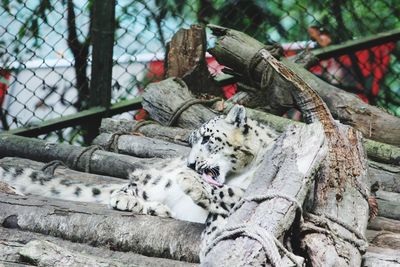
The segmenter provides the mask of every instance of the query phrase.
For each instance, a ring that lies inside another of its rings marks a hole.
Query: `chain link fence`
[[[302,0],[280,1],[235,0],[225,1],[214,0],[164,1],[119,0],[116,4],[115,11],[116,24],[113,56],[114,62],[112,77],[112,103],[132,98],[140,94],[146,83],[163,78],[163,62],[166,44],[180,27],[188,27],[193,23],[212,23],[240,30],[265,43],[279,42],[283,45],[287,55],[293,55],[306,48],[323,47],[362,37],[371,36],[386,31],[397,29],[400,25],[400,7],[396,0],[364,0],[318,1]],[[18,1],[2,0],[0,8],[0,107],[0,131],[36,125],[48,120],[72,114],[88,108],[88,92],[91,74],[91,24],[93,17],[93,0],[72,0],[54,1],[50,0]],[[400,84],[399,41],[379,45],[323,61],[311,71],[333,84],[358,95],[365,100],[400,116]],[[79,125],[70,128],[49,133],[39,137],[71,143],[83,143],[82,130]],[[212,73],[219,72],[221,68],[211,57],[209,62]],[[209,44],[213,44],[214,38],[208,34]],[[132,112],[124,115],[133,120]]]

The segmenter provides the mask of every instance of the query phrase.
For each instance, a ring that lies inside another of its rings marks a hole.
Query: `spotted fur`
[[[253,175],[265,152],[275,140],[278,135],[273,130],[246,117],[245,109],[241,106],[236,106],[225,116],[218,116],[204,124],[190,135],[189,141],[192,147],[191,151],[187,158],[178,158],[172,159],[167,163],[155,163],[153,167],[136,170],[130,174],[130,182],[124,185],[118,184],[110,184],[98,186],[92,186],[63,179],[59,179],[28,169],[0,169],[0,178],[15,187],[17,191],[24,193],[33,193],[63,199],[103,203],[107,203],[115,209],[192,221],[207,224],[203,240],[209,240],[215,231],[224,226],[225,220],[233,207],[241,198],[245,190],[251,182]]]

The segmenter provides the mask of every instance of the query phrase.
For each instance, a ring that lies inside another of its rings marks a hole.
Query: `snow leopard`
[[[18,193],[38,195],[69,200],[103,203],[114,209],[164,217],[171,217],[177,219],[206,224],[204,235],[210,235],[223,226],[226,218],[234,206],[241,199],[265,153],[275,141],[278,136],[277,132],[271,128],[247,117],[245,107],[236,104],[226,116],[220,115],[208,121],[192,132],[189,138],[191,150],[188,156],[172,159],[134,170],[130,175],[129,183],[125,184],[86,185],[82,183],[50,176],[46,174],[31,169],[15,168],[0,168],[0,179],[13,186]]]

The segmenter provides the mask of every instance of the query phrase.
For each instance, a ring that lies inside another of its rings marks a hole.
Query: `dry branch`
[[[390,144],[400,145],[400,119],[387,113],[380,109],[367,104],[357,97],[326,83],[298,65],[297,65],[283,58],[282,62],[286,67],[304,79],[307,83],[311,85],[326,103],[335,118],[358,129],[368,138]],[[241,74],[243,79],[248,79],[251,72],[251,77],[258,85],[262,80],[264,71],[267,65],[265,61],[259,60],[257,64],[253,64],[256,55],[264,46],[263,44],[243,33],[233,30],[211,25],[210,27],[213,32],[218,38],[214,48],[208,51],[222,64],[231,68],[235,72]],[[268,84],[260,94],[265,95],[271,112],[280,115],[282,111],[286,110],[288,105],[293,105],[294,101],[290,99],[290,93],[293,88],[292,83],[283,79],[277,75],[273,75]],[[249,65],[254,65],[249,70]]]
[[[151,157],[166,158],[187,156],[190,150],[190,148],[172,143],[147,137],[143,136],[131,135],[117,135],[117,136],[107,133],[103,133],[96,137],[92,144],[101,146],[107,150],[116,152],[117,153],[125,154],[142,158],[153,158]]]
[[[31,197],[11,195],[0,193],[0,222],[4,227],[13,228],[51,235],[76,242],[85,243],[96,246],[106,246],[119,251],[130,251],[148,256],[168,258],[192,262],[198,261],[198,252],[201,232],[204,225],[170,219],[141,215],[111,210],[104,205],[88,203],[73,202],[29,196]]]
[[[102,260],[107,259],[111,262],[123,263],[126,266],[172,266],[193,266],[193,263],[188,263],[166,259],[148,257],[130,252],[122,252],[111,250],[105,247],[95,247],[85,244],[65,240],[55,237],[31,232],[14,229],[9,229],[0,227],[0,259],[1,259],[10,263],[21,264],[27,260],[22,258],[19,253],[22,248],[29,242],[34,240],[47,241],[56,244],[66,250],[72,251],[74,255],[83,253],[86,256],[96,257]],[[52,266],[60,266],[58,265],[49,265]]]
[[[228,219],[227,228],[245,224],[251,231],[255,227],[261,227],[272,234],[277,238],[281,238],[292,225],[296,216],[297,206],[291,201],[284,198],[287,197],[296,200],[301,206],[313,184],[313,174],[327,153],[324,135],[320,124],[315,124],[291,129],[279,138],[272,151],[265,158],[260,167],[256,172],[255,177],[246,192],[245,198],[249,199],[266,196],[266,200],[260,203],[256,201],[247,201],[235,212]],[[203,263],[206,266],[260,266],[268,261],[266,253],[259,253],[263,250],[261,244],[246,236],[241,236],[235,239],[222,240],[213,247],[206,257]],[[269,199],[268,195],[279,195]]]

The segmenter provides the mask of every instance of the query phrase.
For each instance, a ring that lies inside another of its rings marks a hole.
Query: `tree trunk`
[[[243,224],[247,227],[245,231],[251,231],[259,227],[272,234],[277,238],[281,238],[291,227],[296,217],[297,205],[286,198],[295,199],[301,206],[313,184],[313,174],[318,168],[327,153],[327,148],[324,135],[320,124],[315,124],[291,129],[278,139],[271,153],[267,154],[245,194],[244,199],[248,199],[241,207],[228,218],[227,228],[233,228]],[[221,240],[213,246],[202,263],[205,266],[259,266],[277,257],[260,253],[263,249],[260,243],[245,233],[238,238]],[[282,266],[282,260],[278,253],[278,259],[274,262],[276,266]],[[265,200],[257,201],[252,199],[265,197]]]
[[[400,119],[385,112],[379,108],[368,105],[356,96],[339,89],[321,80],[300,66],[290,62],[289,60],[283,59],[282,62],[286,67],[303,78],[308,84],[312,86],[321,97],[325,101],[334,117],[344,123],[352,126],[363,133],[365,137],[382,142],[399,146],[400,142]],[[264,60],[255,60],[255,56],[265,45],[243,33],[233,30],[211,25],[210,27],[213,32],[218,38],[214,48],[208,50],[222,64],[232,69],[235,73],[240,73],[243,79],[248,79],[247,71],[252,74],[252,78],[257,85],[262,81],[264,72],[267,64]],[[287,106],[293,106],[294,101],[290,99],[290,93],[293,88],[292,84],[278,76],[266,73],[270,78],[268,84],[260,94],[265,94],[270,106],[274,103],[278,103],[278,107],[268,109],[273,113],[280,115],[282,110],[287,109]],[[254,64],[255,61],[259,63]]]
[[[109,151],[113,151],[117,153],[125,154],[142,158],[151,158],[155,157],[162,158],[171,158],[185,156],[189,155],[190,148],[172,143],[156,139],[146,137],[142,136],[132,135],[117,135],[117,136],[107,133],[103,133],[96,137],[92,144],[103,146],[102,147]]]
[[[3,227],[13,228],[60,237],[64,239],[96,246],[106,246],[119,251],[130,251],[148,256],[168,258],[192,262],[198,262],[198,256],[200,237],[204,225],[188,222],[143,215],[135,215],[129,212],[110,210],[104,205],[90,203],[68,202],[62,200],[48,199],[40,197],[9,195],[0,192],[0,222]]]
[[[188,263],[167,259],[148,257],[130,252],[121,252],[110,249],[106,247],[95,247],[85,244],[64,240],[60,238],[26,231],[22,231],[15,229],[9,229],[0,227],[0,259],[1,259],[9,263],[20,264],[26,263],[27,259],[20,256],[20,252],[25,246],[29,242],[36,240],[40,240],[42,242],[50,242],[61,247],[66,251],[70,251],[73,256],[72,259],[83,252],[85,256],[95,257],[103,262],[105,258],[111,264],[107,266],[114,266],[113,263],[124,264],[124,266],[172,266],[193,266],[193,263]],[[41,258],[46,255],[46,251],[42,251],[39,255]],[[48,266],[60,266],[60,264],[56,264]],[[37,257],[29,257],[33,260]],[[97,266],[95,263],[91,266]]]

